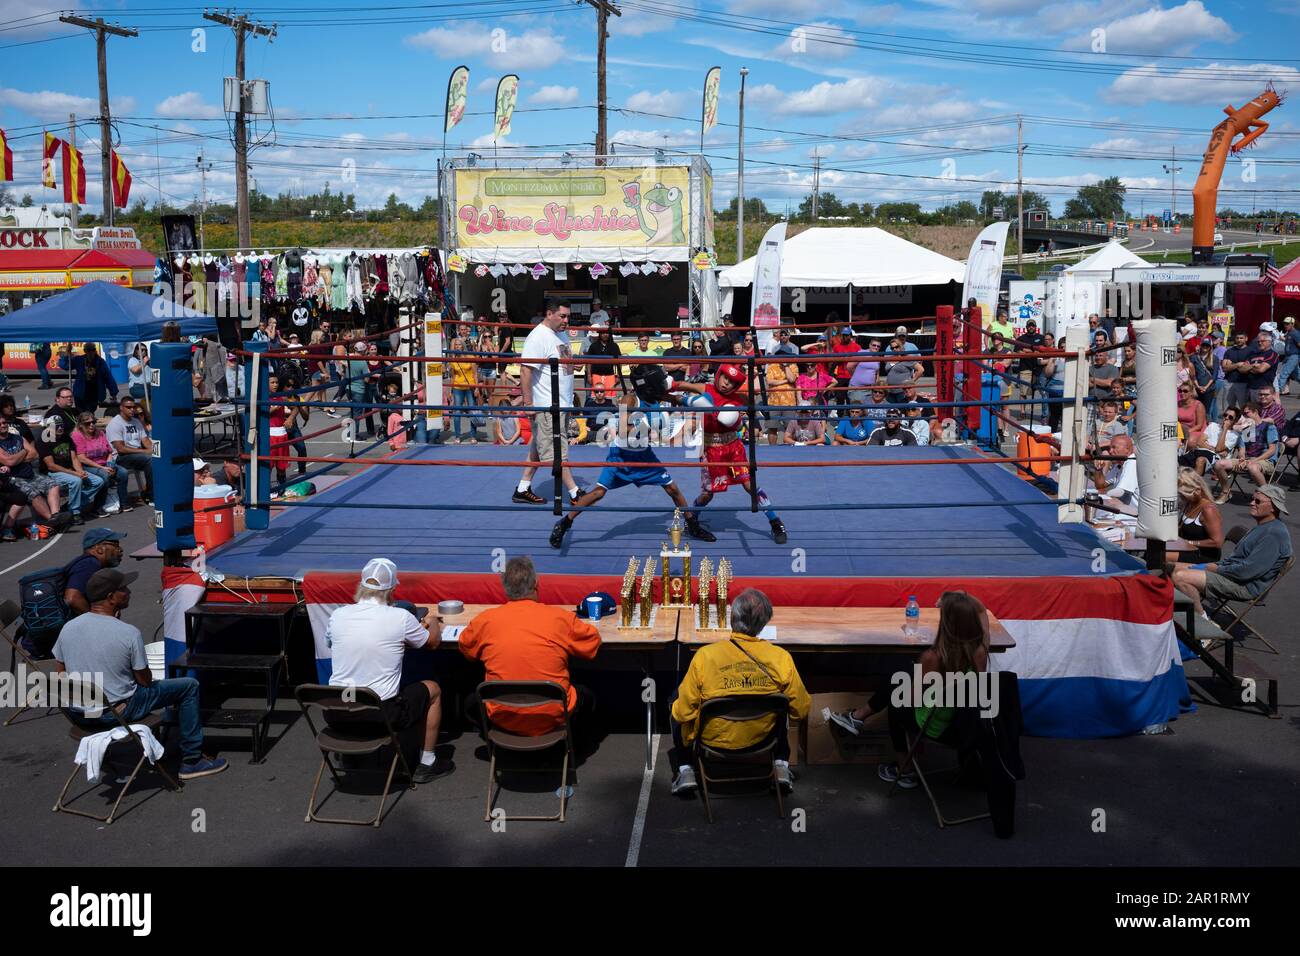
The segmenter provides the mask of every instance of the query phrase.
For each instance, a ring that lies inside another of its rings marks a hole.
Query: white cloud
[[[1153,50],[1172,53],[1187,53],[1204,41],[1231,42],[1239,38],[1226,21],[1208,11],[1200,0],[1189,0],[1180,6],[1165,9],[1156,7],[1102,25],[1106,54],[1137,53]],[[1092,50],[1094,41],[1092,30],[1074,37],[1064,43],[1065,49]]]
[[[61,122],[66,122],[69,114],[87,117],[97,117],[99,113],[98,99],[77,96],[57,91],[25,91],[3,87],[0,91],[0,105],[6,106],[38,119]],[[129,114],[135,110],[136,102],[132,97],[122,97],[110,100],[110,109],[116,114]]]
[[[872,77],[860,77],[837,83],[821,82],[808,89],[789,92],[783,91],[771,84],[761,84],[746,92],[755,104],[769,106],[776,114],[814,116],[861,110],[876,106],[887,85],[885,81]]]
[[[844,148],[841,152],[841,157],[846,160],[851,159],[853,160],[869,158],[878,155],[881,151],[881,146],[877,143],[851,143]]]
[[[679,130],[657,129],[655,130],[619,130],[610,136],[610,142],[619,145],[650,148],[688,148],[693,135]],[[698,146],[698,129],[693,133],[695,146]]]
[[[820,144],[809,149],[807,153],[808,158],[820,157],[824,158],[827,157],[836,151],[836,145],[832,143]]]
[[[512,34],[501,28],[492,28],[479,23],[465,23],[435,28],[404,38],[407,44],[432,51],[440,57],[456,60],[493,57],[508,61],[512,68],[525,69],[551,66],[565,59],[564,38],[547,28],[534,29]]]
[[[1258,95],[1264,82],[1259,75],[1268,74],[1278,86],[1294,88],[1300,81],[1300,70],[1266,63],[1248,64],[1228,64],[1210,63],[1203,67],[1183,69],[1172,73],[1164,72],[1156,65],[1143,66],[1121,74],[1102,92],[1106,100],[1118,103],[1137,105],[1153,102],[1202,105],[1209,98],[1229,101],[1237,105]],[[1240,75],[1241,79],[1224,79],[1225,73],[1229,76]],[[1202,70],[1213,71],[1209,78]]]
[[[656,93],[648,90],[642,90],[628,97],[625,103],[625,108],[633,111],[672,115],[681,115],[686,108],[691,97],[685,93],[662,90]]]
[[[156,105],[155,110],[157,115],[170,118],[220,118],[223,114],[222,109],[215,105],[204,102],[202,95],[195,91],[189,91],[168,97]]]
[[[1087,150],[1102,152],[1125,152],[1148,149],[1149,144],[1135,138],[1126,137],[1109,139],[1090,145]]]
[[[577,102],[579,95],[578,87],[572,86],[548,85],[540,88],[529,96],[528,101],[531,105],[540,106],[553,106],[570,105]]]

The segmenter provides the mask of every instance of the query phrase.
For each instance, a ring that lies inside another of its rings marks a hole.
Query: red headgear
[[[719,366],[715,374],[715,387],[721,394],[729,394],[740,388],[745,382],[745,372],[740,366],[732,364],[724,364]]]

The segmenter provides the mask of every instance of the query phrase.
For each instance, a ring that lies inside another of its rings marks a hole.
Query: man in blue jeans
[[[179,718],[182,758],[179,776],[183,781],[216,774],[228,768],[226,759],[206,757],[202,752],[203,734],[199,706],[199,684],[193,677],[154,681],[148,665],[141,631],[119,619],[120,613],[130,605],[130,587],[137,575],[106,568],[94,573],[84,589],[91,611],[65,623],[52,651],[59,671],[80,675],[92,674],[104,697],[106,706],[118,712],[129,725],[161,707],[176,707]],[[117,725],[113,715],[105,712],[93,718],[69,709],[69,713],[78,724],[88,729],[109,729]]]

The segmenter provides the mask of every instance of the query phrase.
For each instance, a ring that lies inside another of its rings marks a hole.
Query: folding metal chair
[[[61,812],[90,818],[108,825],[113,824],[124,797],[147,762],[162,777],[166,788],[178,793],[183,786],[159,763],[151,762],[143,742],[117,710],[106,707],[104,713],[112,715],[118,728],[126,730],[126,738],[111,742],[105,755],[105,766],[110,765],[110,756],[115,748],[122,750],[134,749],[136,760],[106,817],[70,807],[64,800],[76,776],[85,772],[81,764],[74,765],[53,807],[53,812]],[[59,707],[70,724],[69,737],[78,743],[84,738],[101,732],[116,729],[112,726],[98,727],[87,727],[77,722],[65,707]],[[87,702],[100,693],[92,684],[69,676],[65,680],[64,685],[72,696]],[[162,725],[162,712],[154,712],[132,722],[132,724],[147,727],[152,733]],[[87,790],[72,799],[79,799]]]
[[[57,662],[51,658],[41,659],[34,658],[22,645],[15,635],[10,635],[9,628],[20,616],[20,609],[16,602],[8,600],[0,604],[0,633],[11,646],[10,672],[16,674],[19,663],[30,672],[39,672],[50,676],[56,672]],[[23,704],[3,722],[3,726],[9,726],[27,711],[33,709],[30,704]],[[48,716],[56,710],[56,706],[50,705],[43,716]]]
[[[305,684],[295,688],[295,695],[322,755],[310,796],[305,821],[380,827],[386,803],[399,760],[409,780],[408,789],[415,789],[415,784],[396,732],[391,725],[376,693],[371,688]],[[332,795],[340,789],[339,769],[348,769],[349,773],[383,773],[382,767],[376,770],[337,768],[330,762],[330,756],[364,756],[377,753],[386,745],[392,745],[394,752],[388,768],[376,815],[371,819],[330,818],[318,816],[317,812]],[[348,714],[359,723],[370,722],[384,727],[384,734],[348,730],[338,726],[323,725],[318,731],[308,708],[313,705],[321,709],[322,714]],[[325,769],[330,771],[335,789],[317,804],[316,797]]]
[[[1236,612],[1229,623],[1220,625],[1225,633],[1236,639],[1244,641],[1250,637],[1256,638],[1275,654],[1279,653],[1276,647],[1244,619],[1255,607],[1264,605],[1268,594],[1287,574],[1295,564],[1295,556],[1291,555],[1272,582],[1258,595],[1248,602],[1242,602],[1230,600],[1223,600],[1214,607],[1213,613],[1234,614],[1233,605],[1242,605],[1240,610]],[[1236,627],[1244,628],[1247,633],[1239,636]]]
[[[1295,448],[1284,446],[1282,456],[1281,466],[1274,474],[1273,481],[1281,485],[1288,474],[1292,474],[1297,478],[1292,487],[1300,486],[1300,456]]]
[[[558,813],[550,816],[504,816],[505,821],[565,822],[567,810],[569,765],[574,760],[567,705],[567,695],[563,687],[553,681],[484,681],[478,685],[480,732],[489,750],[489,772],[484,822],[491,822],[496,801],[502,788],[499,781],[498,750],[516,753],[537,755],[562,745],[564,753],[561,769],[561,782],[558,791],[560,803]],[[488,702],[504,705],[516,710],[525,710],[559,703],[563,713],[555,730],[535,736],[524,735],[503,729],[493,722],[488,710]],[[511,767],[520,772],[549,772],[549,768]]]
[[[774,751],[777,743],[787,734],[789,698],[781,694],[765,695],[741,695],[713,698],[705,701],[701,706],[693,749],[701,787],[702,800],[709,823],[713,823],[709,783],[768,782],[775,794],[778,816],[784,820],[783,798],[776,774]],[[747,748],[732,750],[717,748],[704,743],[706,729],[711,721],[749,722],[769,716],[774,717],[774,726],[763,739]],[[763,771],[746,777],[728,774],[709,777],[709,761],[722,765],[750,765]]]
[[[929,781],[917,758],[917,754],[922,742],[928,739],[933,743],[940,743],[935,738],[927,738],[926,733],[937,712],[932,708],[920,730],[913,736],[910,732],[904,733],[909,745],[906,759],[899,765],[901,778],[902,768],[909,765],[914,769],[930,803],[939,827],[943,828],[991,818],[991,813],[987,812],[954,819],[945,817],[934,794]],[[953,773],[961,770],[961,763],[931,773],[931,776],[946,773]],[[892,797],[898,789],[899,782],[896,778],[891,785],[888,796]]]

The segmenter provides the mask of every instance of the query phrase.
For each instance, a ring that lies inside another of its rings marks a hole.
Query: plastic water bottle
[[[31,400],[29,395],[24,395],[24,414],[26,415],[30,413],[31,404]]]
[[[905,621],[903,629],[906,636],[913,636],[919,633],[919,625],[920,611],[916,596],[910,595],[905,610]]]

